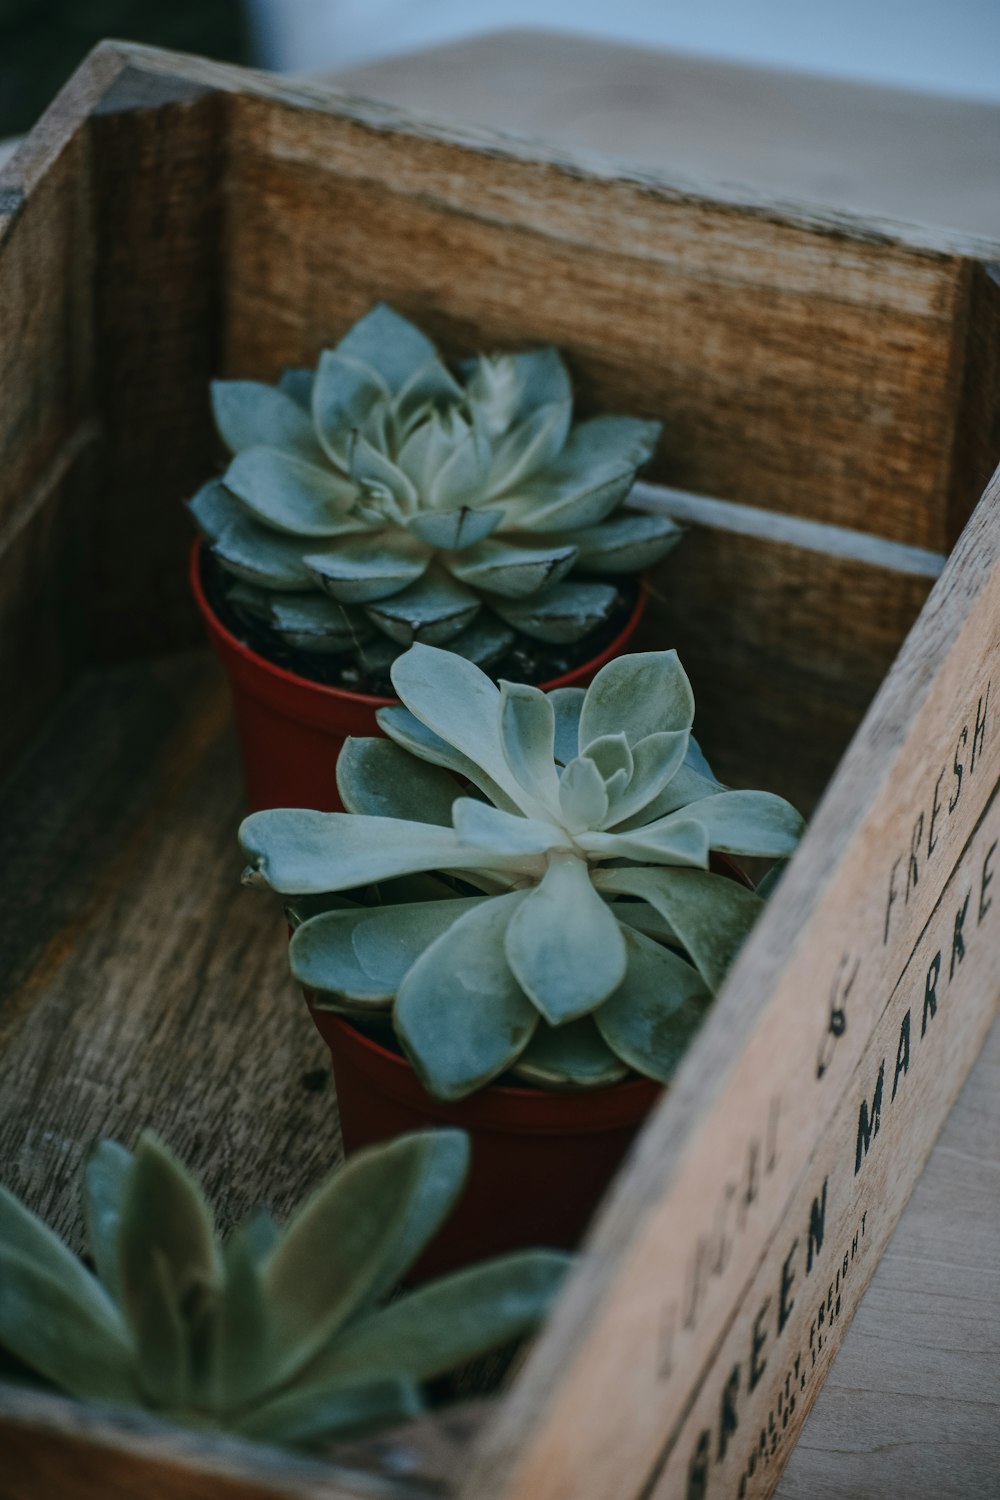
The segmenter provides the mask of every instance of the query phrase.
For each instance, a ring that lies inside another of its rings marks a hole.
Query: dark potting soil
[[[225,586],[228,575],[205,548],[201,552],[201,579],[206,598],[220,621],[240,642],[274,665],[319,684],[380,697],[396,697],[388,673],[366,673],[351,653],[330,655],[291,648],[267,623],[249,619],[230,604]],[[486,669],[490,677],[537,685],[566,675],[601,653],[624,628],[634,608],[638,590],[636,579],[613,580],[619,598],[609,618],[581,641],[566,645],[550,645],[516,632],[514,645]]]

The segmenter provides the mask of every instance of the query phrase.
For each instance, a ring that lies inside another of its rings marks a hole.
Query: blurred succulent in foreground
[[[543,1316],[568,1263],[565,1254],[527,1250],[465,1269],[382,1305],[446,1217],[461,1190],[468,1162],[468,1139],[458,1130],[416,1133],[356,1155],[308,1200],[282,1235],[265,1213],[219,1244],[209,1209],[196,1182],[162,1143],[146,1133],[133,1156],[114,1141],[103,1141],[90,1156],[84,1176],[84,1210],[95,1275],[11,1193],[0,1188],[0,1343],[34,1370],[75,1396],[147,1408],[178,1422],[296,1446],[310,1446],[410,1418],[422,1409],[420,1382],[527,1331]]]
[[[235,608],[265,623],[293,648],[326,653],[354,652],[365,667],[381,669],[414,640],[443,646],[482,663],[500,656],[518,632],[550,644],[575,643],[608,618],[619,598],[614,584],[566,575],[615,575],[637,571],[667,554],[682,533],[667,517],[615,514],[655,446],[661,424],[628,417],[602,416],[573,425],[570,377],[557,350],[477,356],[453,375],[423,332],[382,304],[355,324],[334,350],[324,350],[316,371],[288,370],[276,387],[252,381],[216,381],[212,397],[217,427],[234,457],[222,479],[205,485],[189,505],[214,557],[235,580],[228,593]]]
[[[462,1097],[506,1071],[547,1086],[604,1086],[634,1070],[667,1082],[764,902],[736,880],[709,871],[711,851],[785,859],[794,851],[803,822],[788,802],[768,792],[728,790],[716,781],[691,735],[695,706],[689,682],[673,650],[618,657],[599,670],[590,687],[550,691],[502,681],[499,690],[475,665],[447,652],[417,645],[393,664],[392,681],[403,705],[380,709],[377,721],[389,739],[348,739],[337,766],[345,814],[276,808],[246,818],[239,837],[251,864],[245,878],[301,899],[378,884],[379,906],[356,906],[340,900],[302,921],[290,944],[291,969],[320,1006],[363,1018],[390,1014],[398,1039],[428,1091],[446,1100]],[[407,884],[392,883],[431,870],[446,875]]]

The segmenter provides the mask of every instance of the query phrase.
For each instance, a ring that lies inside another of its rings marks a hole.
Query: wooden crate
[[[0,180],[0,764],[4,770],[0,1176],[78,1244],[77,1165],[93,1135],[157,1128],[201,1174],[227,1225],[263,1198],[283,1213],[327,1170],[339,1147],[326,1063],[287,978],[280,925],[237,885],[238,778],[224,689],[199,640],[183,574],[190,527],[179,503],[217,464],[205,389],[212,374],[266,378],[312,359],[380,296],[418,320],[453,354],[553,340],[567,352],[582,406],[663,418],[666,440],[638,502],[689,516],[692,534],[657,573],[647,643],[678,646],[695,684],[702,741],[728,781],[784,791],[816,818],[666,1099],[605,1204],[554,1318],[458,1468],[468,1500],[641,1500],[768,1495],[935,1136],[995,1014],[1000,986],[1000,742],[992,677],[1000,628],[1000,483],[972,510],[1000,453],[1000,248],[984,243],[625,173],[485,133],[448,131],[379,106],[153,50],[107,44],[90,57]],[[415,1482],[365,1476],[6,1385],[0,1413],[0,1497],[412,1495]],[[436,1428],[443,1443],[466,1428],[450,1417]]]

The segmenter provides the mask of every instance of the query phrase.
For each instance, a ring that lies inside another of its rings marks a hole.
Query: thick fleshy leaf
[[[584,530],[563,533],[563,539],[577,547],[577,572],[602,575],[635,572],[651,566],[671,552],[684,535],[684,529],[666,517],[633,514],[619,517]]]
[[[652,803],[683,766],[688,747],[689,737],[687,730],[652,734],[633,746],[633,771],[628,785],[619,792],[609,810],[605,826],[609,827],[623,822]]]
[[[356,531],[359,524],[349,513],[357,498],[357,491],[350,481],[277,449],[260,446],[243,450],[233,459],[222,480],[226,488],[240,500],[253,517],[282,533],[305,538],[324,538]]]
[[[634,760],[627,736],[623,733],[610,732],[590,741],[583,753],[595,764],[612,795],[627,786],[634,774]]]
[[[151,1405],[178,1408],[185,1406],[193,1396],[191,1348],[178,1290],[169,1259],[159,1248],[149,1245],[140,1280],[135,1278],[129,1301],[129,1315],[134,1334],[135,1378],[147,1403]]]
[[[639,1072],[665,1083],[669,1082],[688,1046],[702,1023],[712,998],[697,971],[683,958],[631,928],[624,932],[629,961],[624,981],[594,1015],[595,1025],[614,1053]]]
[[[709,763],[698,742],[692,734],[689,738],[689,743],[685,763],[689,768],[713,782],[718,783]]]
[[[64,1287],[66,1297],[79,1304],[82,1314],[95,1321],[106,1320],[110,1326],[118,1326],[120,1322],[117,1312],[103,1286],[50,1228],[7,1189],[0,1187],[0,1249],[31,1263],[39,1272],[56,1280]]]
[[[363,1381],[399,1374],[417,1382],[434,1378],[496,1347],[526,1334],[546,1315],[573,1261],[571,1256],[552,1250],[523,1250],[452,1273],[399,1298],[385,1308],[347,1328],[327,1353],[321,1354],[308,1373],[311,1381],[354,1378]]]
[[[458,798],[453,806],[452,813],[455,830],[461,841],[481,850],[486,849],[514,857],[544,855],[550,850],[567,847],[568,841],[562,830],[548,821],[533,819],[499,810],[477,799]]]
[[[687,805],[668,819],[671,824],[675,819],[693,819],[705,828],[709,848],[721,852],[773,858],[789,858],[796,848],[804,827],[802,816],[784,799],[764,791],[739,790],[723,792]],[[662,821],[653,828],[664,828]]]
[[[212,406],[217,429],[232,454],[261,445],[292,453],[313,464],[323,465],[326,456],[318,440],[309,414],[288,394],[273,386],[253,381],[214,381],[211,385]]]
[[[538,1013],[510,972],[504,954],[504,940],[509,924],[526,898],[521,891],[488,900],[466,914],[425,951],[401,984],[393,1013],[396,1034],[427,1091],[444,1101],[462,1098],[501,1074],[525,1048],[538,1022]]]
[[[489,611],[481,608],[469,626],[450,640],[444,643],[443,649],[453,652],[466,658],[481,667],[488,667],[497,662],[510,648],[514,641],[514,632]]]
[[[358,648],[372,635],[372,628],[364,615],[319,592],[305,594],[286,594],[276,593],[266,596],[267,607],[264,616],[273,629],[296,648],[333,654]],[[235,592],[230,596],[235,604],[244,604],[244,595],[235,596]]]
[[[312,414],[314,429],[329,458],[344,472],[348,467],[354,433],[363,425],[376,403],[387,401],[389,393],[386,383],[371,365],[337,351],[326,350],[321,354],[312,389]]]
[[[665,918],[674,930],[712,992],[718,989],[764,904],[758,896],[731,879],[700,870],[661,868],[615,868],[594,871],[593,882],[602,891],[635,895],[646,901]]]
[[[411,820],[444,826],[451,826],[451,805],[462,789],[453,776],[443,769],[416,758],[391,741],[374,737],[348,737],[337,760],[337,786],[347,812]]]
[[[686,810],[682,810],[669,818],[649,827],[639,827],[628,833],[587,832],[577,835],[579,846],[588,853],[601,859],[626,859],[645,864],[685,866],[704,869],[708,868],[709,846],[707,834],[703,824],[686,816]]]
[[[534,638],[553,644],[568,644],[581,639],[609,616],[619,597],[612,585],[578,582],[570,580],[554,584],[529,599],[513,600],[497,595],[490,596],[491,605],[499,615],[515,628]]]
[[[533,595],[562,579],[573,566],[576,559],[576,548],[555,542],[545,547],[520,546],[508,540],[489,539],[469,548],[463,557],[449,560],[449,566],[456,576],[473,586],[511,598],[522,598]]]
[[[351,477],[362,492],[375,503],[376,509],[383,509],[387,519],[401,521],[412,513],[417,503],[416,489],[404,471],[362,433],[355,433],[350,446],[349,463]]]
[[[160,1304],[165,1298],[175,1307],[185,1307],[198,1290],[218,1283],[220,1270],[212,1216],[198,1183],[163,1143],[145,1132],[137,1145],[122,1204],[119,1237],[121,1302],[132,1324],[138,1330],[143,1321],[160,1321]],[[155,1260],[162,1268],[151,1281],[151,1269]]]
[[[561,820],[571,834],[601,827],[608,813],[609,799],[605,781],[594,761],[587,756],[576,756],[566,767],[559,784],[559,797]]]
[[[626,958],[622,932],[611,911],[594,888],[586,863],[574,855],[552,857],[540,885],[528,892],[508,926],[504,950],[513,975],[547,1021],[556,1026],[593,1010],[614,990],[624,977]]]
[[[409,1381],[399,1378],[387,1378],[371,1384],[348,1383],[336,1390],[325,1384],[300,1388],[295,1386],[251,1410],[234,1425],[242,1437],[289,1446],[310,1448],[363,1435],[375,1429],[405,1423],[421,1414],[423,1405],[418,1389]]]
[[[271,1382],[276,1387],[298,1371],[355,1315],[390,1291],[438,1229],[461,1191],[468,1165],[469,1141],[462,1131],[443,1129],[417,1132],[354,1155],[297,1213],[265,1269],[265,1285],[273,1319]]]
[[[133,1159],[130,1152],[113,1140],[106,1139],[97,1143],[88,1156],[83,1175],[83,1202],[88,1245],[99,1279],[111,1298],[117,1302],[119,1295],[119,1272],[118,1235],[127,1182]],[[0,1222],[0,1240],[4,1239]]]
[[[292,936],[289,952],[290,969],[299,983],[318,994],[331,994],[369,1003],[389,1003],[394,998],[405,975],[428,946],[464,914],[489,898],[456,898],[448,900],[424,901],[398,906],[365,907],[317,915],[300,926]]]
[[[509,768],[499,740],[500,691],[482,671],[460,657],[417,644],[397,660],[392,667],[392,682],[404,705],[432,731],[454,747],[495,784],[527,815],[535,815],[539,810],[534,799],[528,797]],[[474,776],[475,783],[485,790],[479,776]]]
[[[555,713],[545,693],[536,687],[504,680],[501,684],[499,727],[503,753],[511,772],[523,789],[553,816],[559,811],[559,777],[554,758]]]
[[[656,798],[637,813],[618,822],[615,827],[615,832],[623,832],[643,827],[669,814],[690,804],[725,791],[725,787],[694,770],[687,758]]]
[[[565,462],[585,470],[600,462],[613,462],[633,470],[645,463],[651,456],[662,433],[662,423],[637,418],[614,416],[600,416],[580,423],[574,428],[565,448]]]
[[[237,1409],[269,1386],[269,1318],[263,1283],[262,1264],[265,1258],[259,1251],[259,1219],[256,1237],[243,1228],[229,1236],[223,1250],[224,1284],[217,1311],[215,1368],[211,1371],[214,1387],[209,1396],[210,1403],[229,1411]],[[270,1249],[278,1242],[276,1233]]]
[[[402,444],[397,455],[397,463],[409,477],[418,492],[427,503],[435,480],[459,444],[471,438],[469,425],[460,412],[452,408],[444,411],[432,410],[422,421],[415,423]],[[468,496],[459,497],[460,502]]]
[[[242,504],[217,481],[212,481],[201,489],[188,504],[188,508],[214,555],[226,569],[240,579],[267,589],[290,590],[311,590],[316,586],[302,560],[303,543],[300,538],[277,532],[253,519]]]
[[[303,561],[315,581],[334,598],[343,603],[356,604],[385,599],[406,589],[424,574],[430,561],[430,554],[426,546],[397,526],[344,537],[336,548],[306,552]]]
[[[518,804],[469,756],[465,755],[438,735],[405,707],[394,705],[376,710],[376,719],[379,726],[387,736],[407,751],[423,760],[449,769],[464,777],[484,792],[495,805],[507,811],[519,811]],[[455,647],[463,637],[455,637]]]
[[[502,510],[476,510],[467,505],[450,510],[421,511],[407,519],[408,530],[433,547],[451,551],[471,549],[494,531],[503,518]],[[449,559],[449,567],[461,578],[465,574]]]
[[[680,942],[675,931],[659,912],[655,910],[644,901],[627,899],[613,902],[612,909],[618,921],[624,926],[633,928],[660,943],[680,947]]]
[[[310,368],[289,368],[284,371],[278,381],[278,388],[292,399],[311,416],[312,404],[312,394],[315,381],[315,371]]]
[[[250,815],[242,824],[238,835],[253,872],[247,883],[262,883],[283,894],[304,895],[351,889],[418,871],[482,868],[520,872],[524,858],[495,854],[492,850],[477,849],[462,843],[452,829],[403,820],[300,809],[267,809]]]
[[[455,413],[452,423],[452,431],[456,434],[450,451],[440,467],[430,476],[426,488],[427,504],[444,511],[465,506],[480,497],[488,497],[489,491],[486,481],[493,457],[491,447],[485,436],[472,425],[465,424]]]
[[[439,357],[434,343],[412,323],[384,303],[378,303],[372,310],[357,321],[337,345],[336,353],[363,362],[378,372],[392,393],[399,393],[411,377]]]
[[[561,452],[569,432],[572,415],[572,402],[568,399],[545,404],[534,409],[495,446],[492,470],[486,488],[487,496],[502,496],[520,493],[536,474],[549,468]]]
[[[28,1247],[18,1250],[6,1242],[0,1244],[0,1344],[40,1375],[79,1398],[134,1404],[138,1397],[130,1376],[131,1348],[114,1314],[80,1299],[60,1274],[49,1269],[48,1263],[35,1259]]]
[[[571,1090],[608,1087],[622,1080],[629,1071],[628,1065],[620,1060],[608,1046],[595,1024],[593,1016],[587,1015],[555,1028],[542,1021],[512,1070],[518,1078],[550,1090]]]
[[[579,754],[579,721],[586,689],[574,687],[552,689],[547,695],[555,713],[555,729],[554,752],[556,760],[565,767]]]
[[[451,640],[469,626],[480,608],[479,598],[433,561],[423,576],[403,590],[367,605],[367,613],[376,625],[394,640],[405,646],[420,642],[428,646],[439,645]]]
[[[542,533],[574,532],[600,523],[620,505],[634,484],[634,470],[615,464],[600,464],[585,470],[567,469],[561,464],[518,488],[517,492],[503,498],[509,527],[527,532]]]
[[[580,721],[580,747],[585,750],[592,741],[607,734],[624,733],[632,747],[653,733],[689,731],[694,720],[694,698],[689,680],[674,650],[636,653],[615,658],[603,666],[588,687]]]
[[[439,357],[435,356],[419,367],[409,375],[394,397],[393,407],[398,422],[404,430],[412,420],[419,420],[428,406],[449,406],[461,402],[463,395],[462,387]]]

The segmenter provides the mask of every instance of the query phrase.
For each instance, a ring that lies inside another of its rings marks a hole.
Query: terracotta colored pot
[[[445,1125],[462,1127],[471,1134],[472,1156],[468,1182],[456,1209],[408,1279],[416,1282],[509,1250],[531,1246],[571,1248],[577,1244],[595,1208],[645,1118],[663,1092],[661,1085],[639,1077],[608,1088],[568,1093],[493,1085],[456,1104],[443,1103],[427,1095],[406,1059],[369,1038],[339,1014],[312,1009],[314,1021],[330,1050],[346,1154],[411,1130]]]
[[[229,678],[240,747],[247,805],[251,811],[278,806],[338,810],[342,806],[336,790],[335,767],[341,746],[349,735],[377,735],[376,710],[398,701],[320,684],[275,665],[236,638],[214,613],[201,581],[202,543],[196,540],[190,555],[190,579],[193,595],[207,627],[210,642]],[[646,605],[646,587],[641,587],[631,616],[617,637],[599,654],[568,674],[540,685],[545,689],[573,685],[586,686],[600,667],[625,650],[640,621]]]

